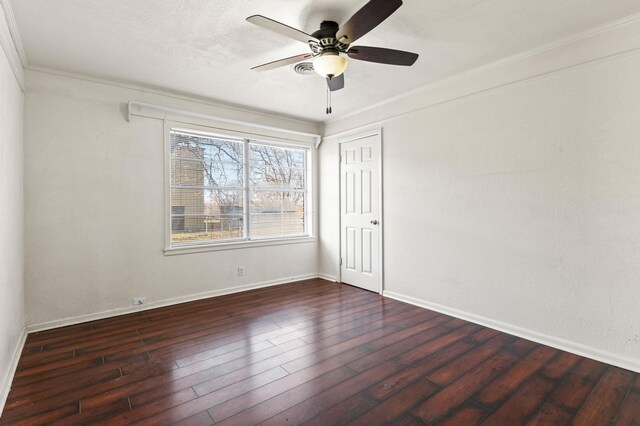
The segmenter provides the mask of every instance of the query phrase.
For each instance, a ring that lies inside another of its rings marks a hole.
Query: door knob
[[[379,223],[378,220],[374,220],[376,219],[372,220],[369,222],[373,225],[377,225]]]

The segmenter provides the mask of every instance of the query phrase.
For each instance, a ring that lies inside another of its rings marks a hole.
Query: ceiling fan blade
[[[264,71],[273,69],[292,64],[302,61],[309,58],[313,56],[310,52],[306,54],[302,54],[282,59],[267,63],[257,66],[251,68],[251,70],[260,71]]]
[[[319,42],[315,37],[289,26],[261,15],[253,15],[245,19],[249,22],[280,34],[305,43],[309,43],[310,41]]]
[[[347,51],[348,56],[353,59],[386,64],[409,66],[415,63],[419,55],[415,53],[392,49],[364,46],[354,46]]]
[[[336,38],[346,44],[351,44],[374,28],[386,19],[403,4],[402,0],[371,0],[352,16],[339,30],[336,35]],[[347,37],[343,40],[340,40],[344,37]]]
[[[344,74],[339,75],[339,76],[331,78],[331,79],[327,78],[327,84],[331,92],[336,91],[344,88]]]

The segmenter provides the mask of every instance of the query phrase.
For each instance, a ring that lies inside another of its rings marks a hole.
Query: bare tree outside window
[[[305,228],[304,218],[305,200],[305,184],[306,154],[304,150],[251,143],[250,147],[251,215],[251,228],[253,237],[278,237],[304,234]]]

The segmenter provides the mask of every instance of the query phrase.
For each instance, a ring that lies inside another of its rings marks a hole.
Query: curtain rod
[[[277,131],[279,132],[303,136],[313,137],[315,141],[314,145],[317,150],[322,141],[322,136],[318,134],[298,131],[260,124],[257,124],[245,121],[199,113],[183,110],[152,104],[135,101],[128,101],[127,117],[127,121],[131,122],[131,115],[142,115],[134,113],[134,108],[147,108],[180,115],[217,121],[226,123],[244,125],[260,129]]]

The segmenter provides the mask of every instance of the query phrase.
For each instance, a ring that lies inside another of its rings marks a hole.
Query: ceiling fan
[[[402,4],[402,0],[371,0],[359,10],[341,27],[334,21],[323,21],[320,25],[320,29],[310,35],[306,33],[261,15],[254,15],[247,18],[249,22],[309,45],[311,52],[301,54],[267,63],[251,68],[256,71],[265,71],[292,64],[312,58],[314,70],[320,75],[326,78],[329,91],[341,90],[344,86],[344,72],[348,64],[347,57],[353,59],[386,64],[408,66],[413,65],[418,58],[418,54],[404,51],[377,47],[363,46],[351,46],[351,44],[377,26],[397,10]]]

